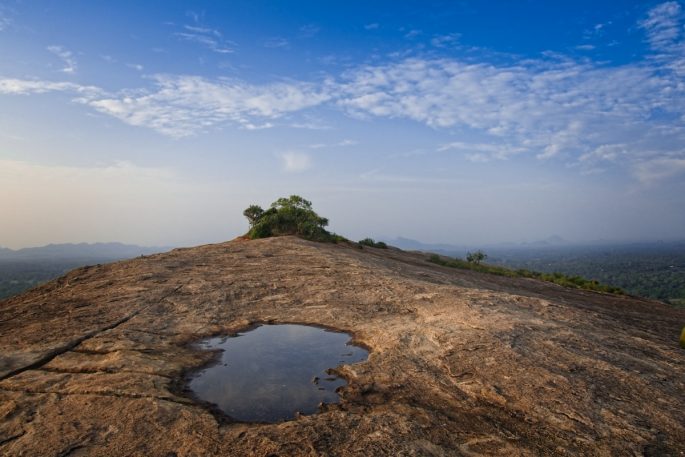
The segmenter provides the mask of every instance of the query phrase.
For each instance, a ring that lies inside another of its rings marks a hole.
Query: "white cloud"
[[[659,50],[669,47],[678,39],[682,28],[680,22],[681,8],[678,2],[674,1],[670,1],[658,5],[649,11],[647,17],[639,25],[646,30],[648,41],[653,48]]]
[[[137,71],[143,71],[144,68],[142,64],[127,63],[126,66],[133,69]]]
[[[676,73],[681,78],[685,76],[685,41],[683,37],[683,16],[680,4],[674,1],[670,1],[656,6],[649,11],[646,18],[638,24],[646,31],[648,41],[654,52],[653,59],[664,67]]]
[[[433,128],[455,133],[464,132],[478,141],[456,141],[440,147],[460,151],[469,160],[501,159],[524,154],[546,160],[562,160],[586,173],[607,166],[622,167],[639,177],[665,175],[655,171],[659,159],[678,160],[685,159],[681,145],[685,143],[685,44],[683,40],[680,7],[676,2],[668,2],[651,9],[640,24],[657,53],[642,61],[614,66],[585,59],[578,62],[564,55],[548,53],[539,59],[517,60],[512,55],[507,63],[492,63],[470,59],[417,57],[353,67],[336,78],[313,82],[285,81],[268,84],[252,84],[241,80],[180,75],[158,75],[151,78],[151,87],[110,93],[91,87],[62,82],[0,79],[0,94],[25,94],[63,91],[78,94],[77,101],[132,125],[150,128],[175,138],[192,135],[214,126],[232,123],[246,129],[268,128],[277,124],[276,119],[286,118],[283,125],[306,128],[321,127],[320,120],[308,118],[306,112],[294,120],[288,115],[325,104],[339,108],[358,118],[382,117],[411,119]],[[221,35],[218,31],[196,25],[185,27],[185,31],[213,39]],[[435,46],[443,45],[459,36],[449,35],[436,38]]]
[[[641,151],[654,148],[655,144],[682,144],[685,138],[681,129],[672,129],[675,117],[685,119],[685,89],[677,76],[656,65],[635,64],[616,67],[603,66],[553,57],[548,59],[504,65],[466,62],[454,59],[436,59],[414,58],[382,65],[371,65],[349,71],[344,76],[343,95],[336,100],[349,114],[412,119],[437,129],[464,129],[489,137],[489,143],[506,145],[485,153],[495,157],[508,155],[506,151],[529,151],[542,159],[561,157],[572,160],[603,145],[622,144],[629,138],[631,157],[641,157]]]
[[[150,78],[155,85],[149,89],[125,90],[112,94],[93,86],[84,86],[72,83],[36,80],[0,79],[0,94],[15,95],[39,94],[59,91],[78,95],[74,101],[88,106],[100,112],[117,118],[131,125],[150,128],[169,136],[179,138],[196,134],[218,124],[233,123],[249,130],[269,128],[275,126],[272,121],[285,115],[324,103],[332,98],[330,82],[319,83],[289,82],[256,85],[237,80],[223,79],[214,80],[193,76],[156,75]],[[288,123],[293,127],[315,129],[326,129],[330,127],[305,119],[305,123]]]
[[[379,29],[380,26],[379,23],[371,23],[364,25],[364,27],[367,30],[375,30]]]
[[[159,75],[154,77],[155,88],[151,90],[119,93],[115,95],[101,98],[94,97],[83,102],[99,111],[117,118],[131,125],[148,127],[170,136],[178,138],[194,134],[211,126],[227,122],[236,123],[248,129],[265,128],[273,126],[269,121],[280,117],[289,112],[294,112],[326,102],[330,97],[325,87],[307,83],[276,83],[265,85],[254,85],[239,81],[225,79],[213,80],[191,76],[169,76]]]
[[[76,72],[77,68],[77,64],[72,52],[68,50],[61,46],[55,45],[47,46],[47,50],[55,55],[63,61],[64,67],[60,71],[65,73],[72,74]]]
[[[282,161],[284,170],[287,172],[300,172],[305,171],[311,168],[312,164],[310,156],[306,154],[301,152],[290,151],[281,154],[280,157]]]
[[[595,46],[593,45],[588,44],[585,44],[581,45],[575,46],[575,49],[585,51],[590,51],[595,49]]]
[[[19,95],[40,94],[50,92],[70,92],[93,96],[102,92],[99,88],[92,86],[84,86],[67,82],[57,82],[38,80],[24,80],[8,78],[9,79],[0,79],[0,94],[15,95]]]

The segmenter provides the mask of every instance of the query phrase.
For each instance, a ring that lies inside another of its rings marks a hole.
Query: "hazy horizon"
[[[241,211],[253,202],[266,207],[278,197],[297,194],[312,201],[317,212],[330,219],[330,229],[351,239],[405,237],[423,242],[462,245],[533,242],[555,235],[572,242],[685,240],[685,4],[679,2],[581,1],[563,5],[549,2],[371,2],[319,3],[261,2],[125,3],[4,1],[0,9],[0,246],[14,249],[53,243],[118,242],[147,246],[187,246],[231,239],[248,230]]]
[[[599,247],[604,247],[614,245],[618,246],[636,244],[684,243],[685,238],[661,239],[622,239],[608,240],[604,239],[586,240],[571,240],[563,239],[556,243],[548,241],[556,235],[545,238],[526,240],[509,240],[484,243],[462,243],[458,241],[450,241],[440,240],[431,242],[420,238],[409,238],[401,235],[391,236],[382,235],[377,235],[374,239],[380,241],[386,241],[392,243],[393,241],[416,242],[428,245],[441,245],[465,248],[491,247],[519,247],[524,248],[528,247],[532,249],[550,247],[585,247],[595,245]],[[51,242],[43,244],[12,247],[0,245],[0,249],[9,249],[15,251],[34,248],[41,248],[52,245],[72,245],[121,244],[127,246],[135,246],[143,248],[175,248],[190,247],[194,245],[182,244],[156,244],[142,245],[134,243],[128,243],[115,240],[97,240],[93,241],[79,241]],[[244,234],[242,233],[235,236],[230,236],[224,239],[208,240],[197,244],[214,244],[229,241]],[[352,237],[350,241],[358,241],[357,238]]]

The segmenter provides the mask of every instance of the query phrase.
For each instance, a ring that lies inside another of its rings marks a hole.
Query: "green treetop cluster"
[[[257,205],[250,205],[243,213],[248,220],[251,228],[246,235],[252,239],[272,237],[272,236],[295,235],[310,240],[316,241],[337,242],[345,239],[341,236],[328,232],[325,228],[328,224],[328,219],[320,216],[313,210],[311,202],[297,195],[293,195],[287,198],[280,198],[271,204],[270,208],[266,210]]]

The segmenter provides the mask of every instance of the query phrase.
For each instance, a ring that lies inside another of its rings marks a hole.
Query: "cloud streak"
[[[274,37],[267,39],[264,43],[264,47],[269,48],[276,49],[280,48],[282,49],[286,49],[290,47],[290,43],[287,39],[280,37]]]
[[[669,1],[656,6],[649,11],[647,17],[638,24],[646,31],[648,41],[653,48],[658,50],[667,48],[671,46],[676,42],[680,35],[682,27],[680,23],[681,15],[681,8],[678,2],[673,1]]]
[[[179,40],[195,43],[205,47],[216,53],[223,54],[229,54],[235,52],[236,43],[224,39],[222,33],[215,29],[198,25],[184,25],[182,30],[174,34]],[[194,16],[196,23],[199,18]]]
[[[0,79],[0,94],[11,95],[19,95],[42,94],[50,92],[67,92],[81,94],[92,97],[97,96],[103,93],[101,89],[94,86],[86,86],[68,82],[59,82],[40,80],[27,80],[8,78],[6,79]]]
[[[291,112],[295,112],[324,102],[330,97],[325,90],[316,85],[307,83],[276,83],[265,85],[255,85],[230,79],[213,80],[192,76],[156,75],[153,79],[155,86],[153,90],[124,92],[101,98],[95,97],[83,102],[103,113],[113,116],[131,125],[148,127],[170,136],[178,138],[185,137],[219,124],[230,122],[248,129],[266,128],[273,125],[269,122]]]
[[[64,66],[60,71],[70,74],[74,74],[77,69],[77,63],[74,57],[72,52],[59,45],[52,45],[47,47],[47,50],[55,55],[63,62]]]

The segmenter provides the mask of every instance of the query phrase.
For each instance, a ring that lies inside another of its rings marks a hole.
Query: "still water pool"
[[[338,401],[336,389],[346,384],[344,379],[327,373],[328,369],[341,365],[364,361],[369,355],[365,349],[350,344],[350,335],[311,326],[285,324],[281,325],[263,325],[232,337],[215,337],[202,342],[201,346],[206,349],[221,350],[221,358],[217,363],[198,372],[190,381],[189,387],[197,398],[213,404],[234,420],[249,422],[277,422],[294,418],[296,413],[311,414],[318,411],[320,403],[334,403]]]

